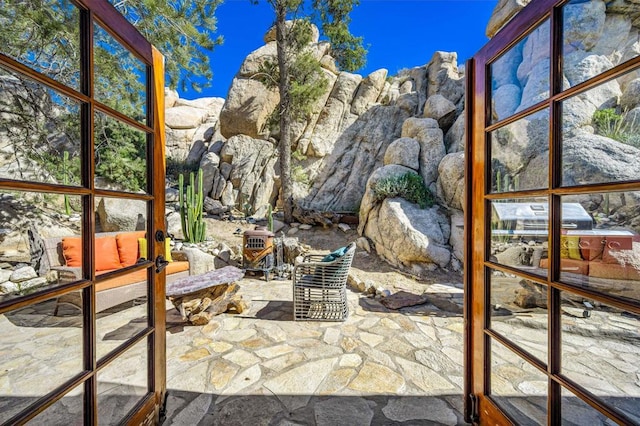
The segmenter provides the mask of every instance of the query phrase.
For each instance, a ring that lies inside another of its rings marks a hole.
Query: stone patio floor
[[[240,293],[250,308],[241,315],[224,314],[217,316],[206,326],[185,325],[175,308],[167,313],[167,409],[165,425],[323,425],[464,424],[462,391],[463,381],[462,352],[463,322],[460,310],[462,303],[462,284],[438,284],[421,287],[443,303],[429,304],[393,311],[364,294],[347,290],[350,314],[346,322],[294,322],[291,282],[248,278],[240,281]]]

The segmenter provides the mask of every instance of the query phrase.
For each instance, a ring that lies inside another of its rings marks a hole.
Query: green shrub
[[[592,118],[592,123],[597,134],[635,147],[640,149],[640,137],[637,133],[637,122],[629,123],[625,120],[627,112],[619,113],[614,108],[609,108],[595,111]]]
[[[180,175],[188,175],[192,172],[197,173],[200,165],[196,162],[192,163],[188,163],[184,160],[176,159],[170,157],[166,157],[166,177],[173,180],[178,180]]]
[[[306,185],[310,185],[310,179],[303,167],[299,166],[293,166],[291,175],[293,181],[299,183]]]
[[[434,197],[424,183],[422,177],[414,173],[404,173],[406,174],[380,179],[374,184],[372,188],[376,201],[381,201],[386,198],[401,197],[411,202],[418,204],[422,209],[433,206],[434,202]]]

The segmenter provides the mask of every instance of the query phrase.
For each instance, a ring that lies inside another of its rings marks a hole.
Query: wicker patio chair
[[[311,320],[344,321],[348,315],[348,309],[346,293],[346,285],[348,274],[353,258],[355,250],[355,242],[346,247],[343,255],[336,255],[336,251],[330,255],[305,255],[303,262],[295,265],[293,273],[293,292],[294,320]],[[329,260],[333,257],[337,257],[333,260]]]

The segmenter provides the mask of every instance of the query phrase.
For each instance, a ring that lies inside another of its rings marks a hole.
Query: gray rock
[[[275,148],[272,143],[244,135],[238,135],[227,140],[221,152],[221,160],[233,166],[229,179],[238,194],[235,198],[239,204],[250,203],[254,210],[272,202],[276,195],[274,167],[277,159]],[[227,205],[228,199],[224,199],[223,204]],[[223,193],[227,190],[225,186]]]
[[[522,92],[519,85],[511,84],[507,84],[497,88],[492,95],[492,102],[494,117],[495,120],[501,120],[514,114],[521,102],[521,96]]]
[[[391,198],[384,201],[370,211],[363,234],[374,242],[378,254],[392,264],[399,267],[411,268],[415,264],[425,265],[426,269],[434,268],[438,266],[444,268],[450,262],[451,256],[450,250],[447,244],[450,237],[450,228],[449,221],[437,206],[427,209],[420,209],[417,205],[400,198]]]
[[[203,172],[203,193],[207,195],[211,193],[212,189],[214,189],[214,184],[215,180],[220,173],[218,169],[220,162],[220,157],[214,153],[208,151],[202,158],[199,165]]]
[[[310,195],[301,202],[303,207],[314,210],[354,211],[360,203],[364,193],[368,177],[374,170],[383,164],[384,154],[391,142],[400,137],[401,125],[408,117],[409,113],[396,106],[374,106],[361,116],[342,133],[330,155],[323,160],[323,168],[315,180]]]
[[[462,262],[464,259],[465,246],[464,243],[464,213],[458,210],[454,210],[451,215],[451,234],[449,242],[452,248],[452,255],[460,261]]]
[[[12,270],[2,269],[0,269],[0,284],[9,281],[11,276],[13,272]]]
[[[185,254],[189,262],[190,275],[199,275],[211,271],[215,269],[215,257],[195,247],[185,247],[183,246],[181,251]]]
[[[491,71],[492,87],[499,88],[500,86],[514,84],[519,86],[520,84],[517,75],[517,71],[518,67],[522,61],[522,57],[523,43],[518,43],[506,52],[491,65]]]
[[[591,54],[583,51],[578,50],[564,56],[564,68],[563,66],[564,75],[571,86],[574,86],[591,78],[613,67],[613,65],[607,56]]]
[[[203,204],[204,209],[208,214],[217,215],[228,212],[231,208],[223,205],[219,200],[215,200],[209,197],[205,197]]]
[[[38,276],[36,272],[33,267],[29,266],[25,266],[14,270],[8,279],[14,283],[19,283],[33,279],[37,278]]]
[[[192,100],[182,99],[181,98],[176,101],[175,106],[185,106],[202,109],[206,111],[209,118],[213,118],[217,119],[225,101],[224,98],[216,97],[203,97]]]
[[[276,41],[276,30],[275,26],[271,26],[265,34],[263,39],[265,43]],[[312,43],[317,43],[319,39],[319,31],[316,25],[311,24],[311,29],[312,33],[311,39]],[[287,28],[290,30],[295,21],[291,20],[287,20],[286,23]]]
[[[520,104],[516,111],[517,112],[521,111],[549,97],[549,72],[550,62],[548,57],[536,62],[528,74],[523,79],[526,83],[522,91]]]
[[[147,211],[145,202],[122,199],[104,197],[99,200],[97,211],[102,231],[104,232],[127,231],[144,230],[146,226]]]
[[[519,12],[523,8],[532,0],[499,0],[493,11],[485,32],[487,37],[491,38]]]
[[[377,100],[383,88],[388,71],[385,69],[380,69],[373,72],[368,76],[362,80],[354,97],[351,108],[351,114],[361,115]]]
[[[257,139],[262,134],[263,128],[268,118],[276,107],[279,101],[279,95],[277,90],[268,88],[258,80],[247,78],[236,77],[233,80],[223,108],[220,114],[220,128],[222,135],[227,138],[237,135],[243,134]]]
[[[204,121],[207,116],[207,111],[203,109],[186,106],[175,106],[177,107],[170,108],[165,111],[165,121],[166,125],[173,129],[187,129],[196,128]]]
[[[356,243],[357,247],[369,253],[371,252],[371,247],[369,241],[366,237],[359,237],[356,241]]]
[[[385,152],[384,161],[384,165],[398,164],[418,171],[420,165],[419,160],[420,146],[419,142],[412,138],[408,138],[400,138],[391,143]]]
[[[168,187],[169,188],[165,188],[165,202],[177,202],[179,199],[179,190],[174,188]]]
[[[438,167],[439,174],[437,182],[437,196],[444,204],[453,209],[464,210],[465,172],[464,161],[464,152],[456,152],[458,153],[448,154],[443,158]]]
[[[17,293],[20,289],[17,283],[14,283],[10,281],[6,281],[8,282],[1,283],[0,286],[0,294],[6,294]]]
[[[439,94],[446,98],[454,104],[456,104],[462,99],[465,92],[465,87],[463,75],[459,70],[457,66],[457,54],[454,52],[446,52],[436,51],[427,66],[428,90],[428,96]]]
[[[434,118],[438,123],[439,127],[445,131],[453,124],[456,116],[456,108],[455,104],[440,94],[436,94],[428,97],[425,103],[423,115],[426,118]]]
[[[23,281],[19,283],[20,290],[24,292],[25,290],[30,289],[36,288],[43,285],[47,284],[47,279],[44,277],[38,277]]]
[[[563,43],[570,49],[574,49],[587,51],[592,49],[601,38],[604,29],[606,13],[605,12],[606,6],[604,1],[586,1],[578,3],[568,3],[563,8]],[[570,52],[565,51],[565,54]]]
[[[454,123],[445,136],[445,145],[448,153],[463,151],[465,147],[465,111],[463,111],[458,117]]]
[[[277,60],[277,45],[275,41],[274,42],[270,42],[251,52],[244,60],[238,73],[238,77],[252,77],[260,71],[267,61],[273,61]]]
[[[166,156],[169,158],[185,161],[191,149],[192,142],[197,130],[196,128],[186,129],[173,129],[169,127],[165,127],[166,133]]]
[[[233,167],[231,164],[224,162],[220,164],[219,169],[222,176],[227,180],[229,179],[231,171],[232,171]]]
[[[173,235],[176,239],[180,239],[180,240],[184,239],[184,235],[182,230],[180,214],[177,212],[170,212],[165,217],[167,233]]]
[[[393,398],[389,400],[386,406],[381,410],[388,419],[397,422],[404,422],[412,420],[420,421],[425,423],[452,424],[457,424],[457,418],[452,408],[444,401],[438,398],[428,397],[426,402],[423,397],[405,397],[401,398]]]
[[[428,118],[410,118],[403,123],[402,132],[402,137],[410,137],[416,139],[420,144],[420,173],[427,187],[428,187],[437,180],[438,168],[439,163],[446,154],[444,143],[443,133],[434,119]]]
[[[316,424],[318,426],[333,426],[339,424],[357,426],[370,426],[374,413],[365,399],[358,397],[343,398],[339,397],[335,397],[316,403],[314,407]]]
[[[640,106],[640,77],[628,83],[620,99],[620,105],[623,110],[630,110]]]
[[[167,87],[165,87],[165,109],[167,109],[173,107],[178,99],[179,99],[179,95],[178,92]]]
[[[408,173],[417,174],[414,170],[400,165],[386,165],[386,166],[376,169],[369,177],[366,184],[366,189],[361,201],[359,212],[359,219],[358,232],[362,236],[371,210],[379,203],[374,193],[374,188],[377,182],[383,179],[401,176]]]
[[[220,199],[224,206],[234,206],[236,202],[236,199],[237,195],[233,188],[233,185],[230,181],[226,183],[225,188],[223,191]]]

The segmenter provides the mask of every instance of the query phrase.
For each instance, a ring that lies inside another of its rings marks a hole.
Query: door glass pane
[[[547,19],[538,27],[518,43],[502,55],[490,66],[491,82],[491,123],[497,122],[548,98],[550,87],[549,77],[550,69],[550,26]]]
[[[0,300],[6,300],[45,289],[79,280],[82,276],[81,266],[82,262],[81,238],[82,226],[80,211],[81,205],[80,197],[46,193],[4,191],[0,193]],[[73,239],[79,243],[76,251],[65,250],[65,241]]]
[[[561,403],[561,424],[567,426],[580,426],[584,425],[601,426],[613,426],[617,424],[593,408],[581,399],[565,388],[563,387],[561,391],[562,398]]]
[[[54,390],[83,371],[83,362],[82,355],[83,341],[82,316],[68,316],[57,310],[58,299],[54,298],[0,315],[0,423],[6,422],[36,400]],[[76,297],[80,297],[78,292],[74,292]]]
[[[627,299],[640,300],[640,220],[640,192],[610,192],[562,197],[563,213],[563,223],[571,220],[565,216],[570,209],[577,212],[574,216],[578,219],[574,228],[563,229],[560,252],[561,260],[561,280],[567,283]]]
[[[640,89],[640,79],[629,80],[631,73],[615,79],[608,81],[562,102],[562,186],[568,186],[631,181],[640,179],[640,98],[637,94]]]
[[[489,135],[491,143],[491,193],[499,193],[544,188],[548,188],[549,152],[549,108],[543,110],[522,118],[512,123],[493,131]]]
[[[28,181],[54,183],[79,186],[81,173],[80,154],[80,104],[63,95],[19,74],[0,67],[0,178]]]
[[[106,31],[96,23],[94,27],[94,95],[95,99],[124,114],[142,123],[146,123],[147,96],[146,91],[146,65],[140,61],[137,57],[127,50]]]
[[[637,45],[638,41],[638,31],[635,22],[637,10],[637,5],[621,2],[611,2],[572,0],[563,7],[563,61],[564,89],[574,86],[637,56],[640,52]]]
[[[30,426],[83,426],[83,397],[84,383],[73,389],[35,418],[27,423]]]
[[[147,186],[147,166],[146,162],[147,134],[105,114],[97,112],[95,116],[95,188],[118,190],[132,192],[146,192]]]
[[[561,293],[563,314],[561,318],[562,334],[561,342],[562,352],[562,374],[583,387],[617,410],[633,418],[640,419],[640,384],[638,377],[640,370],[640,315],[625,311],[566,292]]]
[[[491,355],[490,393],[494,401],[520,425],[545,425],[547,421],[547,394],[548,384],[546,375],[541,372],[526,361],[492,338],[490,345]]]
[[[31,1],[2,1],[0,9],[0,46],[2,46],[2,53],[52,78],[77,90],[79,86],[80,66],[79,20],[79,11],[70,0],[46,1],[46,7],[42,5],[36,6]]]
[[[147,338],[135,345],[98,372],[97,376],[98,382],[98,425],[113,425],[120,424],[122,420],[128,413],[148,392],[148,361]]]
[[[490,328],[499,333],[546,364],[548,352],[547,346],[548,340],[548,325],[547,292],[546,286],[513,275],[490,269],[489,273],[491,306],[489,310],[490,318]]]
[[[547,198],[532,198],[530,199],[508,199],[491,201],[491,248],[490,260],[497,263],[540,275],[546,275],[547,271],[539,261],[546,256],[548,245],[548,233],[549,213]]]

